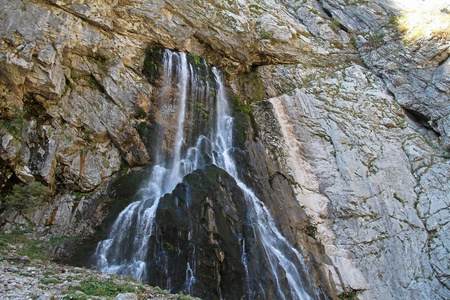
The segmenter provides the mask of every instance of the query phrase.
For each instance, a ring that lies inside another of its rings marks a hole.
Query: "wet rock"
[[[246,219],[246,208],[244,196],[232,177],[218,167],[211,165],[202,170],[198,170],[186,176],[171,194],[166,195],[161,199],[155,218],[156,233],[149,246],[149,253],[155,253],[154,259],[148,264],[148,271],[149,280],[163,286],[170,282],[171,289],[178,290],[183,289],[201,296],[218,300],[220,292],[224,297],[237,298],[245,294],[245,282],[239,279],[245,277],[245,268],[241,260],[242,239],[244,235]],[[191,283],[189,279],[190,275],[195,278]]]

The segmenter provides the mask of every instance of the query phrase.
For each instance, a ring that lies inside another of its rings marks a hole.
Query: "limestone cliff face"
[[[450,101],[448,9],[443,0],[428,9],[444,25],[443,29],[416,28],[423,33],[412,37],[413,28],[404,27],[408,14],[416,9],[399,0],[359,1],[330,0],[234,1],[174,1],[92,0],[74,1],[12,0],[0,2],[0,86],[1,112],[0,183],[41,181],[54,188],[56,199],[30,216],[8,215],[9,223],[34,222],[46,233],[90,234],[107,213],[101,210],[103,204],[67,194],[69,190],[87,192],[95,189],[99,200],[103,189],[125,161],[130,167],[147,165],[152,161],[151,137],[146,130],[162,124],[169,126],[173,104],[158,100],[154,82],[150,82],[142,73],[146,47],[156,45],[197,54],[228,72],[227,82],[234,94],[253,108],[255,138],[248,146],[249,151],[262,151],[249,156],[254,168],[269,176],[271,183],[280,179],[295,190],[295,198],[306,213],[310,231],[307,237],[291,229],[294,239],[316,245],[304,251],[317,252],[317,266],[328,280],[330,294],[354,295],[361,299],[447,299],[450,293],[449,225],[450,183]],[[293,229],[296,219],[283,207],[279,225]],[[271,157],[270,167],[259,167],[257,157]],[[85,227],[79,228],[80,220],[90,220]],[[282,221],[284,213],[289,220]]]

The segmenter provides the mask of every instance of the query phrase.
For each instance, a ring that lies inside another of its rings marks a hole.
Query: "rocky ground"
[[[41,251],[46,247],[40,241],[34,239],[25,233],[9,231],[1,234],[0,267],[0,298],[6,300],[18,299],[16,300],[35,299],[43,300],[70,299],[77,300],[96,299],[134,300],[141,299],[197,299],[183,294],[174,295],[165,290],[144,285],[138,282],[134,278],[102,273],[82,268],[63,265],[47,260]]]

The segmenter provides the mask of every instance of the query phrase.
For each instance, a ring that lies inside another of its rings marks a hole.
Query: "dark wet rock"
[[[155,222],[155,235],[151,240],[149,252],[154,258],[149,264],[148,269],[150,282],[154,282],[163,286],[168,284],[171,289],[192,291],[200,296],[210,299],[219,299],[221,294],[224,298],[236,299],[245,294],[245,269],[241,260],[242,244],[246,223],[246,205],[243,193],[236,184],[235,180],[224,171],[215,166],[211,165],[202,170],[198,170],[186,176],[171,194],[167,194],[162,198],[157,210]],[[191,275],[195,278],[189,287],[189,282]]]

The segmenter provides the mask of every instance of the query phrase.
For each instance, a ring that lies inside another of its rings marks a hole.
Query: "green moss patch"
[[[142,73],[149,79],[151,83],[155,83],[155,82],[161,75],[163,71],[162,61],[164,53],[164,49],[160,47],[154,47],[148,46],[145,50],[145,57],[143,65]]]

